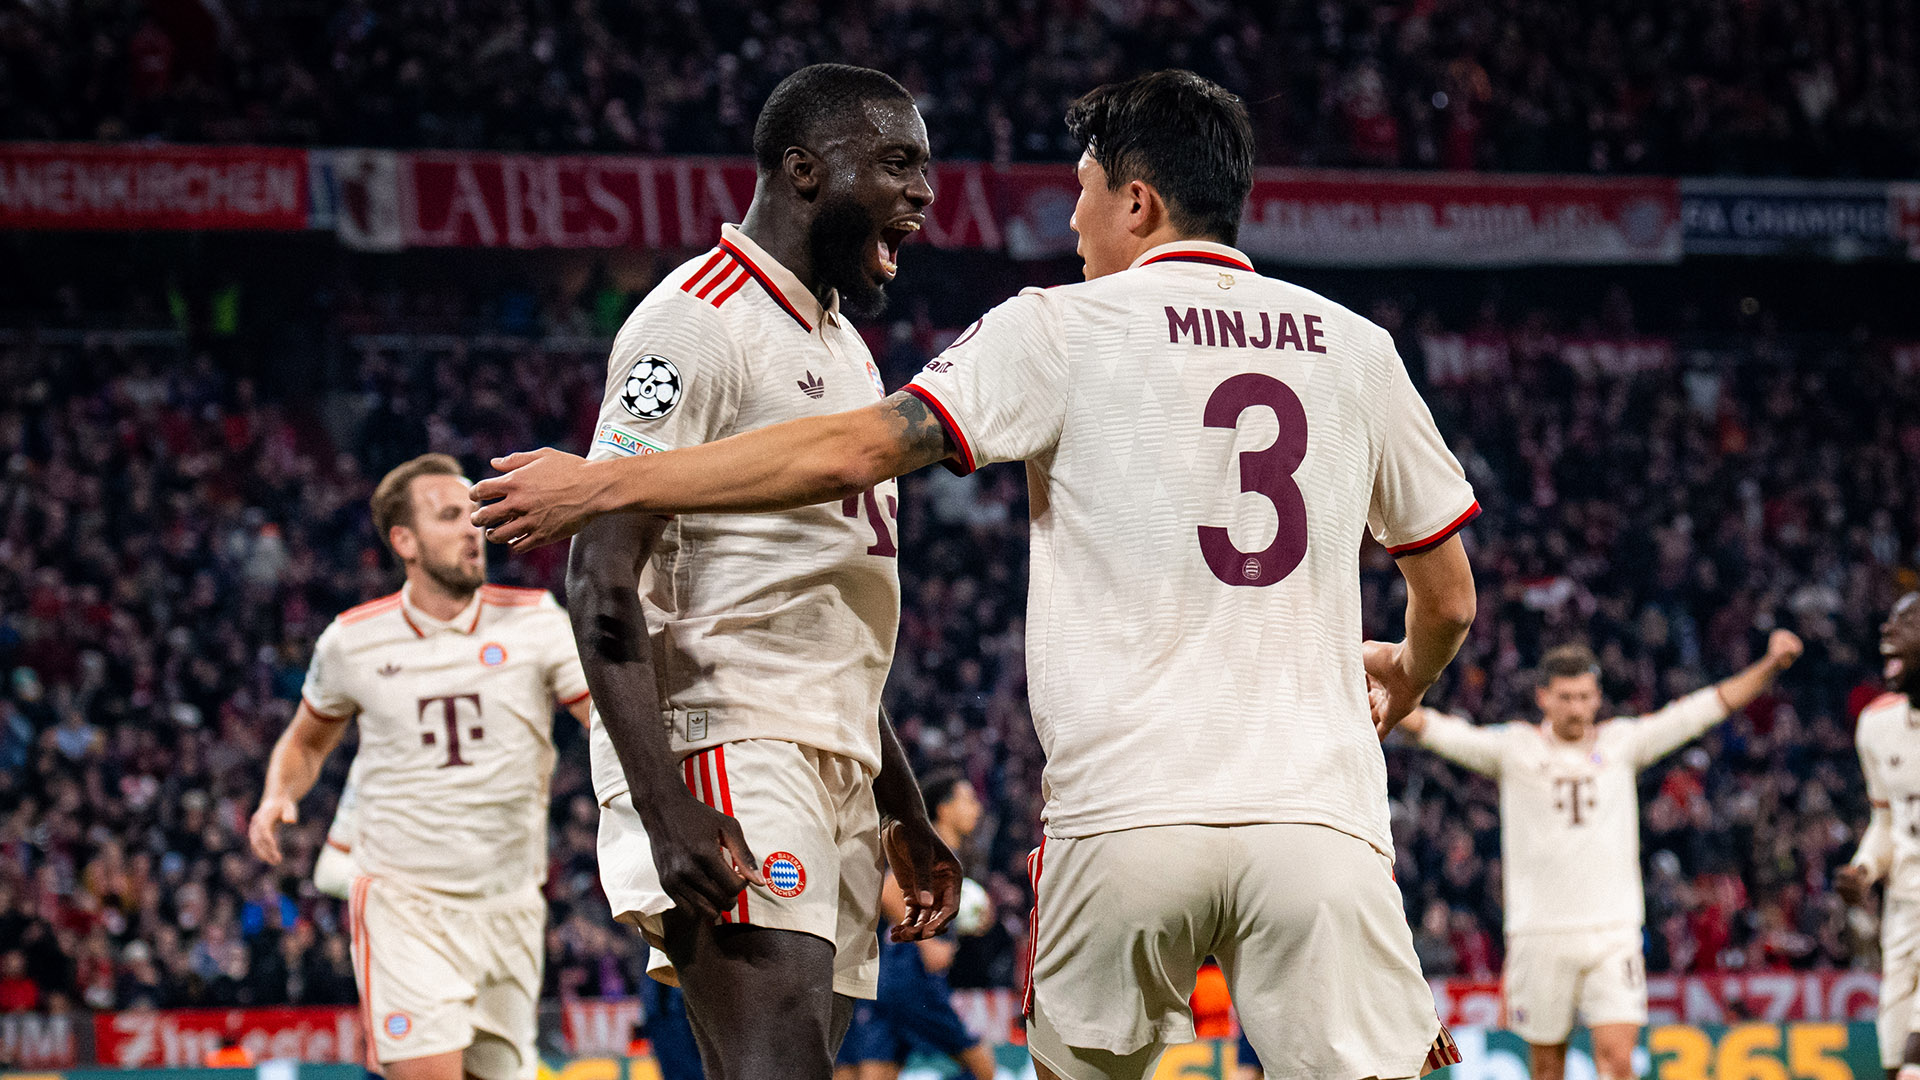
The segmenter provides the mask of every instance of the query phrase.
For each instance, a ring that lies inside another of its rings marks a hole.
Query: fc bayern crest
[[[800,895],[806,888],[806,872],[804,866],[796,856],[784,851],[777,851],[763,859],[762,868],[768,883],[768,890],[778,896],[789,898]]]
[[[680,401],[682,394],[682,380],[676,366],[663,356],[648,354],[637,359],[630,369],[621,392],[621,402],[628,412],[641,419],[656,420],[667,416]]]
[[[411,1032],[411,1019],[405,1012],[395,1012],[390,1014],[385,1018],[383,1026],[390,1037],[396,1039],[403,1039]]]

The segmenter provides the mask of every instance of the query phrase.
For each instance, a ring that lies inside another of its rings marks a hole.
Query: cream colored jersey
[[[1589,739],[1576,743],[1558,739],[1542,724],[1518,722],[1479,728],[1457,717],[1430,712],[1421,744],[1460,764],[1496,779],[1499,788],[1506,933],[1510,934],[1637,927],[1644,923],[1645,912],[1640,860],[1637,773],[1725,719],[1727,711],[1716,689],[1710,687],[1681,698],[1651,715],[1600,722]]]
[[[359,722],[354,857],[361,873],[456,897],[490,896],[539,886],[546,879],[549,784],[555,758],[550,736],[556,705],[579,702],[588,693],[566,614],[546,591],[486,585],[453,621],[439,622],[410,603],[407,590],[356,607],[337,617],[317,641],[302,695],[311,710],[326,720]]]
[[[1031,711],[1044,751],[1047,834],[1069,838],[1150,825],[1296,822],[1329,825],[1390,851],[1385,767],[1365,696],[1358,556],[1364,527],[1395,553],[1419,552],[1446,539],[1478,511],[1471,491],[1383,329],[1309,290],[1257,274],[1237,250],[1193,241],[1152,249],[1129,270],[1079,284],[1025,292],[991,310],[909,385],[941,417],[957,447],[958,469],[1002,460],[1027,460],[1032,518],[1027,643]]]
[[[1873,701],[1860,714],[1855,738],[1870,799],[1877,805],[1885,805],[1890,813],[1892,857],[1886,885],[1889,894],[1920,901],[1920,714],[1904,695],[1886,694]]]
[[[897,486],[890,479],[860,495],[785,512],[744,516],[682,515],[670,521],[642,577],[641,588],[665,717],[678,755],[741,739],[780,739],[854,759],[871,773],[879,772],[878,706],[892,658],[899,615],[896,536]],[[733,226],[724,226],[720,246],[670,272],[629,317],[614,342],[603,404],[589,458],[600,459],[658,452],[704,443],[775,423],[869,405],[883,397],[882,383],[864,341],[833,307],[825,308],[796,278]],[[604,804],[628,789],[623,773],[596,714],[591,742],[596,797]]]

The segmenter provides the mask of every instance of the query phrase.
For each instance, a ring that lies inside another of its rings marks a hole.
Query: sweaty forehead
[[[1898,599],[1893,606],[1891,614],[1895,619],[1912,620],[1920,616],[1920,592],[1909,592]]]
[[[841,149],[858,152],[884,147],[897,146],[926,152],[928,145],[926,127],[917,109],[909,100],[871,99],[860,103],[858,108],[843,113],[837,122],[825,125],[822,131],[823,149]]]

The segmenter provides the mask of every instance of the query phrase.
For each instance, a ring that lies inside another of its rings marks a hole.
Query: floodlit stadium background
[[[1215,77],[1253,104],[1262,167],[1241,241],[1264,269],[1321,291],[1388,326],[1487,509],[1467,533],[1480,584],[1480,622],[1433,700],[1488,720],[1524,714],[1530,665],[1548,645],[1584,637],[1602,654],[1608,698],[1623,712],[1652,706],[1747,663],[1772,625],[1794,628],[1809,649],[1772,695],[1642,779],[1648,930],[1653,1063],[1837,1060],[1869,1069],[1877,958],[1875,913],[1845,911],[1829,885],[1867,816],[1851,723],[1878,686],[1873,630],[1920,561],[1920,15],[1898,0],[1367,2],[784,3],[36,0],[0,12],[0,739],[0,1063],[30,1070],[193,1064],[234,1029],[262,1056],[352,1061],[354,989],[340,907],[305,881],[347,764],[340,754],[304,808],[285,873],[270,873],[244,846],[268,747],[291,713],[314,637],[335,612],[395,587],[365,508],[380,473],[427,448],[454,453],[478,476],[490,454],[540,444],[585,447],[612,333],[640,294],[744,209],[753,183],[746,134],[772,83],[804,62],[847,59],[887,69],[918,95],[937,154],[931,227],[907,250],[889,314],[864,327],[889,387],[901,384],[976,314],[1022,286],[1075,280],[1063,106],[1094,83],[1172,64]],[[963,481],[932,470],[902,483],[903,628],[887,702],[919,767],[959,764],[990,806],[967,862],[998,902],[995,929],[966,943],[952,978],[981,1034],[1009,1037],[1027,909],[1022,858],[1037,836],[1039,755],[1023,699],[1025,488],[1020,471],[1000,466]],[[1446,1020],[1468,1026],[1496,1021],[1501,919],[1493,789],[1426,755],[1390,747],[1400,884]],[[598,894],[584,739],[563,723],[553,813],[545,1041],[557,1070],[625,1052],[642,952]],[[1369,632],[1394,634],[1398,576],[1373,547],[1364,562]],[[494,580],[560,589],[563,548],[494,562]],[[1511,1037],[1472,1035],[1497,1063]]]

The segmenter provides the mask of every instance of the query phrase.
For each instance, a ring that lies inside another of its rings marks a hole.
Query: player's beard
[[[464,559],[457,558],[446,563],[439,563],[429,560],[422,560],[422,568],[433,581],[452,594],[468,596],[485,583],[485,565],[475,567],[468,564]]]
[[[888,300],[884,287],[872,281],[867,263],[879,226],[865,208],[851,196],[828,196],[809,227],[809,249],[811,261],[817,280],[834,288],[838,293],[842,313],[853,318],[864,319],[876,317],[885,310]]]

